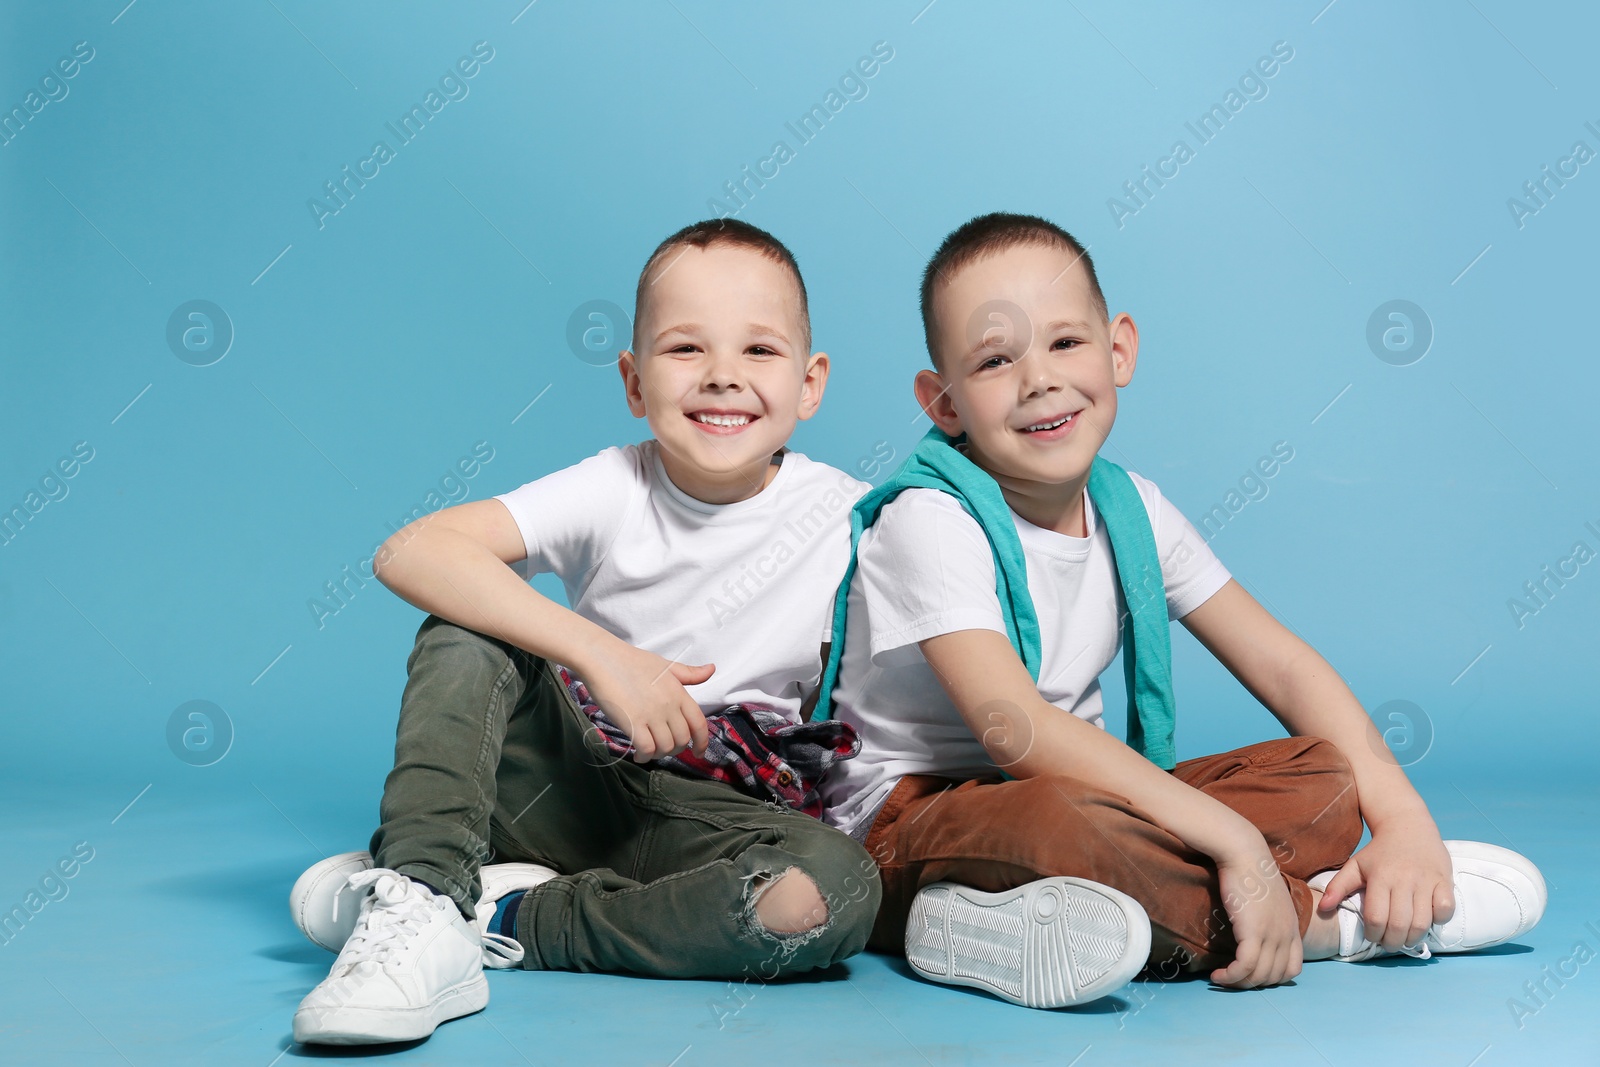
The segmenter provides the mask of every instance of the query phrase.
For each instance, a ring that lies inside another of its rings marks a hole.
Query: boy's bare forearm
[[[1036,696],[1036,707],[1030,710],[1035,722],[1033,750],[1006,770],[1014,776],[1066,775],[1128,799],[1139,810],[1186,845],[1222,864],[1271,863],[1270,850],[1258,829],[1237,812],[1151,763],[1117,738]]]
[[[1357,698],[1334,669],[1316,650],[1281,624],[1234,581],[1230,581],[1217,594],[1182,619],[1184,624],[1293,735],[1321,737],[1335,745],[1352,767],[1361,813],[1374,830],[1391,820],[1431,819],[1421,798],[1393,758]]]
[[[586,673],[619,640],[599,626],[539,594],[479,540],[467,534],[436,524],[418,529],[408,527],[403,545],[398,536],[380,552],[375,572],[382,583],[411,605],[464,627],[498,638],[519,648]]]
[[[1360,808],[1367,823],[1376,830],[1391,820],[1422,819],[1432,822],[1424,802],[1393,757],[1373,723],[1352,691],[1321,655],[1296,637],[1303,650],[1292,660],[1280,696],[1269,708],[1292,735],[1321,737],[1333,743],[1351,765]]]

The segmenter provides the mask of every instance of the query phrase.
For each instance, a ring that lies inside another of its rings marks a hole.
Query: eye
[[[1080,346],[1082,342],[1074,338],[1066,337],[1062,337],[1053,342],[1051,346],[1052,350],[1068,350]]]
[[[987,369],[999,366],[1009,362],[1009,358],[1003,355],[996,354],[985,359],[977,366],[979,370]]]
[[[695,346],[689,343],[685,342],[671,348],[667,351],[672,354],[691,354],[697,350]]]
[[[777,351],[766,345],[753,345],[747,350],[750,355],[760,356],[776,356],[780,354]]]

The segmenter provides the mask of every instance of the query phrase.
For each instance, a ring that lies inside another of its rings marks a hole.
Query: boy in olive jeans
[[[692,225],[659,245],[640,277],[633,348],[618,360],[631,413],[648,420],[654,439],[604,452],[497,498],[446,509],[399,532],[378,556],[377,576],[396,593],[428,613],[409,662],[395,753],[370,851],[326,859],[301,876],[290,901],[297,923],[315,941],[340,952],[329,976],[303,1000],[293,1020],[296,1041],[353,1044],[415,1039],[488,1003],[483,966],[630,972],[660,977],[771,977],[830,965],[863,949],[880,901],[875,866],[858,842],[794,808],[820,812],[815,785],[828,764],[854,752],[848,728],[801,726],[803,701],[819,681],[833,592],[849,559],[848,509],[867,485],[783,447],[797,423],[817,411],[830,369],[825,353],[812,353],[804,285],[790,251],[763,230],[728,220]],[[526,560],[525,570],[561,575],[572,611],[541,597],[509,566]]]

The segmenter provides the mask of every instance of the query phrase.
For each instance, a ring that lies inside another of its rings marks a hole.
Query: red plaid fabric
[[[851,725],[833,720],[796,724],[776,710],[756,704],[734,704],[706,716],[710,740],[703,758],[687,750],[650,761],[647,766],[667,769],[687,776],[723,782],[756,799],[774,801],[819,819],[823,808],[818,788],[825,773],[834,763],[856,756],[861,745]],[[635,749],[626,733],[608,718],[591,697],[585,684],[558,664],[559,675],[568,692],[597,728],[611,753],[623,758],[630,756]]]

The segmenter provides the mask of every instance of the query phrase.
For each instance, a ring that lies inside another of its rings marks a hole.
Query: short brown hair
[[[935,286],[939,282],[946,281],[962,268],[982,258],[1023,245],[1040,245],[1059,248],[1081,261],[1088,275],[1093,303],[1102,319],[1108,319],[1108,308],[1092,261],[1085,247],[1067,231],[1045,219],[1031,215],[997,212],[973,218],[948,235],[930,260],[922,277],[920,303],[927,348],[935,367],[939,370],[934,309]]]
[[[787,268],[793,277],[799,297],[801,322],[805,332],[802,356],[808,356],[810,347],[810,324],[807,292],[799,267],[791,251],[773,235],[757,227],[733,218],[704,220],[684,227],[661,242],[650,256],[641,272],[637,283],[634,320],[635,335],[633,342],[637,352],[637,331],[649,278],[656,266],[679,248],[697,247],[703,250],[718,245],[728,245],[751,249]]]

